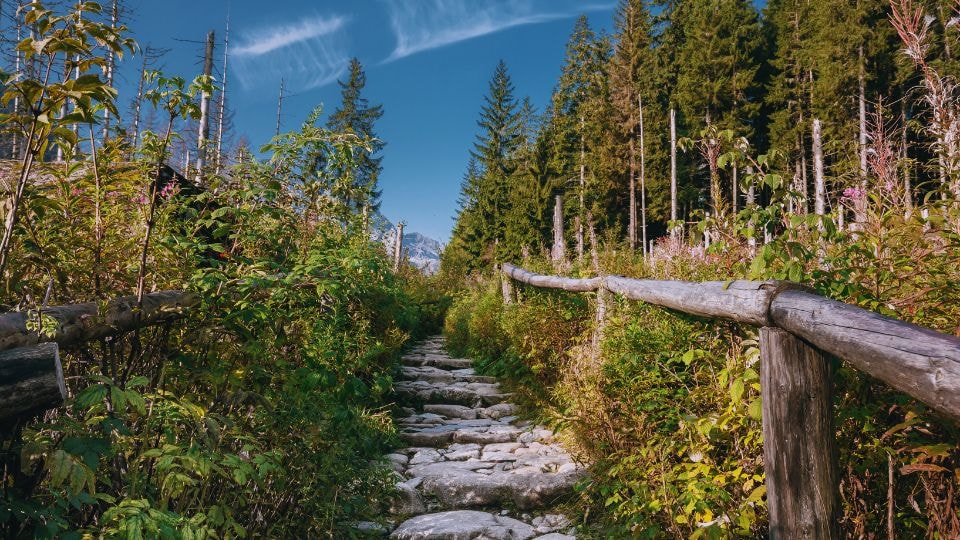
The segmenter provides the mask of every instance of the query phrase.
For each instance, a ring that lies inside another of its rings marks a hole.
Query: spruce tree
[[[614,156],[612,108],[609,98],[607,71],[610,54],[610,42],[604,37],[598,37],[590,27],[586,16],[581,16],[576,22],[567,46],[564,66],[552,102],[550,133],[553,159],[551,165],[564,182],[574,187],[566,193],[576,201],[564,207],[573,210],[575,242],[578,258],[583,256],[588,212],[593,208],[606,208],[614,191],[613,177],[618,169]],[[605,218],[611,218],[609,212],[603,212]]]
[[[504,62],[500,61],[489,84],[488,93],[485,97],[478,122],[479,129],[471,155],[471,165],[462,185],[461,203],[463,207],[453,234],[455,240],[470,257],[470,268],[478,268],[500,258],[496,247],[503,241],[510,204],[509,184],[516,167],[516,154],[523,141],[523,130],[511,80]]]
[[[355,134],[366,143],[366,148],[356,156],[357,162],[356,168],[352,173],[357,200],[351,201],[358,209],[365,205],[374,210],[379,208],[381,193],[378,186],[378,181],[382,166],[381,152],[386,144],[376,137],[375,124],[383,115],[382,105],[371,106],[363,94],[366,83],[366,75],[361,64],[357,58],[353,58],[350,63],[347,81],[338,81],[342,98],[339,108],[328,118],[327,127],[336,132]]]
[[[697,0],[677,4],[671,13],[670,25],[679,27],[674,32],[680,38],[677,47],[678,72],[673,100],[679,107],[688,134],[696,138],[708,128],[720,130],[733,130],[737,136],[753,137],[758,117],[761,94],[758,77],[761,63],[763,42],[758,13],[748,0]],[[722,208],[721,191],[710,190],[712,208]],[[716,179],[718,174],[708,159],[710,178]]]
[[[627,180],[629,193],[627,238],[630,249],[635,249],[637,241],[637,187],[643,167],[641,163],[640,133],[641,102],[645,102],[649,117],[649,107],[655,103],[655,95],[650,84],[654,70],[651,55],[650,17],[642,0],[621,0],[615,15],[616,43],[609,68],[610,94],[618,131],[618,156],[628,164]],[[644,215],[643,224],[647,223]]]

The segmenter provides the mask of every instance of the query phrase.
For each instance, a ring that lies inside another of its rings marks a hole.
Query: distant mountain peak
[[[439,270],[440,256],[443,246],[440,242],[415,231],[404,232],[402,246],[411,265],[430,275],[434,274]],[[392,252],[397,227],[379,212],[375,212],[371,218],[371,238],[382,243],[391,254]]]

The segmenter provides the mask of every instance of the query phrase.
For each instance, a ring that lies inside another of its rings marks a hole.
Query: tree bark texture
[[[41,411],[58,406],[63,403],[67,396],[63,372],[59,356],[59,349],[57,343],[44,343],[0,352],[0,421],[18,416]]]
[[[832,373],[830,362],[817,350],[802,340],[779,328],[763,327],[760,331],[762,415],[762,427],[764,443],[764,467],[769,515],[769,539],[839,539],[839,509],[837,456],[832,406]]]

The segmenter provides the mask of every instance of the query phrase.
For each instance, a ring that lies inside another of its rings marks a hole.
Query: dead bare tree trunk
[[[822,144],[822,134],[821,123],[819,119],[813,118],[812,138],[814,166],[814,182],[815,214],[819,216],[825,215],[825,185],[823,155]]]
[[[640,184],[641,206],[641,222],[644,258],[646,257],[648,248],[647,213],[645,187],[645,154],[644,125],[643,106],[642,97],[638,95],[639,120],[640,154]]]
[[[911,180],[911,172],[909,162],[907,114],[907,100],[901,97],[901,141],[900,154],[903,171],[904,201],[908,212],[912,210],[913,206],[913,202]]]
[[[19,143],[20,135],[18,131],[14,131],[12,136],[11,145],[11,159],[20,159],[20,150]],[[14,74],[19,75],[21,68],[21,52],[14,47]],[[16,24],[16,40],[18,44],[22,39],[22,18],[19,15],[15,16]],[[20,95],[16,94],[13,101],[13,111],[16,113],[20,112],[21,108]]]
[[[222,147],[223,143],[225,107],[227,94],[228,70],[229,48],[229,16],[226,22],[224,48],[222,82],[218,107],[218,122],[215,147],[216,148],[214,175],[219,175],[222,167]]]
[[[399,271],[400,267],[402,252],[402,247],[404,224],[402,221],[397,224],[395,241],[394,242],[394,271],[395,273]]]
[[[280,133],[282,108],[284,96],[284,79],[281,77],[277,110],[275,136],[279,136]]]
[[[592,212],[588,211],[587,216],[588,226],[588,230],[590,245],[591,264],[595,272],[599,275],[600,269],[598,250],[598,243],[595,230],[595,221]]]
[[[559,268],[565,260],[566,256],[566,252],[563,227],[563,204],[561,195],[556,195],[555,200],[553,222],[553,244],[551,252],[551,257],[555,268]]]
[[[582,217],[585,211],[585,178],[586,174],[585,153],[585,136],[584,132],[585,120],[581,114],[580,119],[580,163],[579,186],[579,208],[577,216],[575,220],[576,234],[576,245],[578,262],[583,259],[584,251],[584,226]]]
[[[113,87],[114,83],[116,64],[116,53],[111,49],[107,50],[108,57],[106,69],[106,78],[108,86]],[[111,125],[111,112],[107,107],[104,111],[102,134],[102,139],[104,142],[108,138]],[[111,28],[115,30],[118,26],[119,22],[119,0],[113,0],[111,12]]]
[[[677,214],[678,199],[677,194],[677,162],[676,158],[677,154],[676,149],[677,144],[676,135],[676,131],[675,110],[671,107],[669,116],[670,118],[670,173],[671,183],[670,187],[671,193],[671,221],[674,222],[678,219]],[[676,227],[671,227],[670,233],[672,238],[677,237],[677,232]]]
[[[149,47],[144,50],[138,85],[137,95],[134,107],[134,116],[132,128],[133,134],[133,149],[137,148],[139,141],[141,126],[141,112],[142,106],[144,85],[146,77],[147,58],[150,50]]]
[[[95,138],[92,124],[88,124],[91,150],[91,155],[95,182],[94,203],[94,256],[93,271],[95,295],[98,299],[102,297],[102,288],[101,271],[102,267],[104,231],[101,208],[102,184],[99,167],[99,163]]]
[[[865,61],[862,43],[858,50],[859,65],[858,78],[858,102],[859,138],[858,143],[859,147],[860,171],[860,177],[858,185],[862,193],[866,193],[867,183],[868,161],[868,142],[866,108],[865,85]],[[855,207],[855,222],[862,223],[865,219],[865,201],[861,198],[857,200]],[[882,123],[879,129],[883,129]]]
[[[868,168],[867,151],[868,142],[867,129],[865,86],[865,71],[863,46],[860,45],[858,51],[859,66],[858,77],[858,109],[859,131],[859,138],[858,142],[861,189],[865,188],[866,177]]]
[[[796,213],[798,207],[796,197],[791,193],[796,191],[800,181],[800,163],[799,160],[794,163],[794,173],[790,185],[790,193],[787,194],[786,199],[786,209],[788,214],[792,214]]]
[[[200,107],[200,119],[199,123],[197,147],[198,151],[196,163],[196,170],[195,183],[199,185],[203,180],[203,170],[206,164],[207,149],[210,130],[210,113],[211,91],[205,88],[202,93]],[[207,36],[204,60],[204,69],[203,73],[205,84],[212,85],[212,75],[213,57],[215,42],[215,35],[214,31],[210,31]]]

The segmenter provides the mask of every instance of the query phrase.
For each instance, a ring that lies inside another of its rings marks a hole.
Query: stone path
[[[554,439],[552,431],[516,419],[517,407],[509,402],[511,396],[501,390],[495,378],[476,375],[469,360],[452,358],[443,351],[443,337],[434,337],[419,344],[406,354],[403,360],[403,380],[396,385],[397,396],[412,407],[402,409],[407,416],[398,420],[402,437],[410,446],[387,456],[398,476],[400,497],[393,505],[392,513],[404,519],[389,537],[396,540],[574,540],[569,519],[549,510],[560,498],[572,492],[573,485],[585,472]]]

